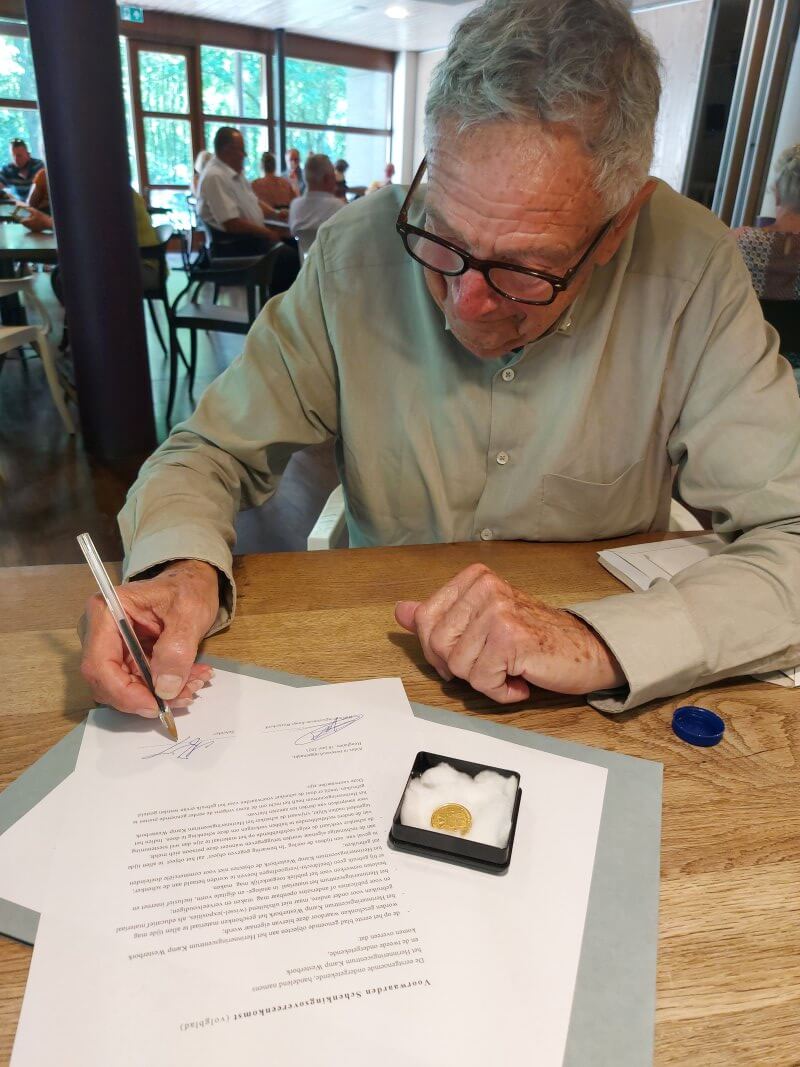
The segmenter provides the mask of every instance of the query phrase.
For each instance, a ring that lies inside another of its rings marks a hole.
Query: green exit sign
[[[142,8],[138,6],[128,5],[121,5],[120,13],[122,20],[137,23],[144,23],[144,12]]]

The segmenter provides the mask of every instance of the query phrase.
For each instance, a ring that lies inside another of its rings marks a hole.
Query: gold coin
[[[431,827],[437,830],[444,830],[464,835],[468,833],[472,825],[472,817],[469,810],[461,804],[451,803],[437,808],[431,815]]]

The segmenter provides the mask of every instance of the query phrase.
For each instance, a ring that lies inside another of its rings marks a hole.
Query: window
[[[222,124],[234,126],[241,131],[246,149],[245,174],[252,180],[260,175],[260,155],[270,147],[270,127],[268,116],[265,56],[257,53],[203,45],[200,50],[201,59],[202,103],[205,143],[208,150],[213,150],[213,137]]]
[[[43,159],[44,151],[37,102],[36,84],[29,39],[23,36],[9,35],[0,35],[0,162],[6,162],[9,142],[17,136],[25,140],[32,155]]]
[[[130,75],[127,42],[124,37],[119,37],[122,83],[125,117],[129,167],[131,184],[139,191],[140,186],[136,158],[136,147],[132,111]]]
[[[383,177],[383,169],[390,155],[390,135],[391,74],[306,60],[286,59],[286,112],[288,147],[297,147],[303,160],[311,152],[323,152],[333,159],[345,158],[351,166],[346,175],[349,186],[367,185],[372,181]]]
[[[134,98],[141,118],[143,159],[141,163],[141,173],[148,190],[155,188],[187,188],[193,171],[193,149],[189,99],[188,51],[177,49],[162,49],[131,42],[131,49]]]
[[[224,117],[230,119],[262,119],[267,117],[265,62],[264,56],[260,54],[216,47],[201,46],[202,95],[203,115]]]

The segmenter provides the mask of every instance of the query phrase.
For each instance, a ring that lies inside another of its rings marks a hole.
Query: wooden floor
[[[79,434],[75,440],[66,434],[51,401],[40,362],[27,350],[28,358],[9,357],[0,370],[0,567],[79,562],[83,560],[74,538],[82,531],[90,532],[104,560],[120,559],[123,553],[115,518],[136,475],[136,469],[113,469],[92,459],[84,450]],[[237,552],[296,550],[305,548],[305,538],[337,480],[331,444],[297,453],[290,462],[276,496],[263,507],[239,516]],[[243,339],[234,336],[200,334],[195,398],[239,353]],[[148,339],[154,408],[160,441],[166,436],[165,413],[169,367],[147,316]],[[56,322],[56,336],[60,338],[63,315],[52,293],[48,274],[37,277],[37,291]],[[191,412],[184,378],[180,379],[174,414],[177,421]],[[171,289],[182,287],[183,277],[176,273],[171,280]]]

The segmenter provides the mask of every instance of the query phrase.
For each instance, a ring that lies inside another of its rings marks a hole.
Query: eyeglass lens
[[[553,286],[547,280],[501,268],[493,267],[487,272],[492,285],[505,295],[523,300],[548,301],[553,294]],[[454,276],[462,273],[465,261],[461,255],[446,247],[417,234],[407,234],[407,240],[409,249],[415,258],[431,269],[446,275]]]

